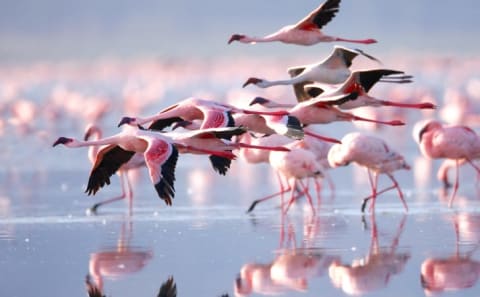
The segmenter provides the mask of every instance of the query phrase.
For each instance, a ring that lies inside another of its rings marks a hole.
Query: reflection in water
[[[324,276],[330,264],[337,260],[336,256],[325,255],[318,249],[308,247],[315,238],[310,232],[318,231],[317,229],[308,227],[313,223],[318,223],[315,214],[304,222],[308,226],[303,228],[304,233],[302,242],[306,245],[297,249],[294,226],[289,222],[284,222],[285,216],[282,216],[280,239],[280,248],[277,255],[274,260],[269,263],[248,263],[242,266],[240,273],[235,282],[234,286],[235,294],[239,296],[249,295],[255,293],[266,295],[271,295],[294,291],[305,292],[308,288],[308,280],[312,278]]]
[[[89,268],[89,272],[99,290],[103,292],[103,280],[105,277],[113,279],[117,279],[122,277],[142,270],[146,264],[150,261],[153,255],[151,249],[138,248],[132,247],[131,243],[132,235],[132,222],[128,221],[123,223],[120,235],[116,247],[108,247],[101,250],[90,255]]]
[[[385,288],[393,275],[400,273],[403,269],[410,257],[410,253],[398,253],[397,250],[399,239],[404,227],[406,216],[402,218],[391,244],[388,248],[382,248],[379,244],[377,227],[374,214],[371,215],[372,225],[371,243],[369,254],[363,258],[354,260],[351,265],[346,265],[342,264],[338,261],[334,261],[329,268],[329,275],[332,282],[336,287],[340,288],[346,293],[350,295],[359,295]]]
[[[480,226],[480,214],[460,213],[455,215],[453,223],[455,228],[456,238],[455,251],[452,256],[439,258],[428,258],[421,264],[421,273],[420,277],[422,286],[427,295],[437,294],[446,291],[460,290],[473,287],[479,279],[480,273],[480,262],[475,260],[471,259],[472,255],[477,249],[479,244]],[[462,254],[460,248],[462,243],[468,243],[470,250]]]

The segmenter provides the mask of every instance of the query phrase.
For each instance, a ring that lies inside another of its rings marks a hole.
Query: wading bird
[[[414,137],[420,147],[420,150],[424,156],[433,159],[450,159],[455,161],[456,175],[452,193],[448,205],[451,208],[459,186],[459,166],[466,161],[480,174],[480,168],[471,161],[480,157],[480,138],[477,133],[467,126],[443,126],[440,122],[432,120],[427,120],[416,124],[413,131]]]
[[[243,88],[250,84],[253,84],[261,88],[266,88],[278,85],[293,85],[295,94],[299,102],[307,100],[312,97],[305,91],[304,86],[310,84],[316,83],[331,84],[341,84],[348,78],[351,72],[349,68],[352,64],[353,59],[358,55],[362,55],[370,59],[378,62],[379,61],[375,58],[358,49],[351,49],[339,46],[335,46],[334,49],[327,58],[320,62],[308,65],[296,66],[289,68],[287,72],[291,75],[291,79],[270,81],[268,80],[254,77],[250,77],[243,85]]]
[[[362,206],[362,213],[364,210],[367,202],[372,198],[371,209],[374,213],[376,199],[378,195],[392,189],[396,188],[406,211],[408,210],[403,194],[396,180],[393,175],[394,171],[401,169],[409,170],[410,166],[405,161],[403,156],[389,148],[389,147],[382,139],[372,136],[364,135],[357,132],[345,135],[342,139],[342,144],[337,144],[333,145],[329,152],[328,157],[329,164],[333,168],[347,165],[354,162],[367,169],[370,183],[372,191],[372,195],[364,199]],[[386,174],[393,183],[393,185],[381,191],[377,191],[378,179],[379,174]]]
[[[252,37],[242,34],[233,34],[228,42],[229,44],[234,41],[238,41],[242,43],[270,42],[277,41],[285,43],[301,45],[312,45],[321,42],[339,42],[337,41],[356,43],[367,44],[376,43],[376,39],[360,39],[362,40],[348,39],[326,35],[320,30],[335,16],[339,9],[340,0],[327,0],[303,19],[294,25],[288,25],[273,33],[264,37]]]

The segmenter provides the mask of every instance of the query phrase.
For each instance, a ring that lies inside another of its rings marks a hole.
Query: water
[[[92,198],[84,193],[90,167],[85,150],[50,146],[58,136],[81,137],[88,122],[100,125],[107,136],[118,132],[117,123],[124,115],[149,115],[191,95],[245,106],[255,95],[290,102],[293,94],[290,86],[264,89],[240,87],[248,77],[287,78],[286,68],[319,61],[332,50],[330,43],[308,48],[276,44],[251,46],[225,43],[232,32],[266,33],[304,14],[290,15],[294,11],[307,11],[319,1],[289,4],[274,11],[270,2],[204,3],[200,4],[177,1],[164,8],[161,3],[145,3],[135,9],[124,3],[113,10],[111,0],[73,7],[50,1],[27,11],[24,6],[39,5],[20,0],[0,11],[0,164],[0,296],[86,296],[86,277],[107,296],[156,296],[161,285],[171,276],[177,284],[179,296],[262,296],[275,294],[282,296],[432,296],[479,296],[480,201],[473,168],[461,168],[461,186],[453,208],[447,208],[448,193],[443,193],[435,176],[440,162],[423,159],[411,135],[414,122],[431,116],[453,124],[466,124],[478,129],[478,100],[480,96],[480,59],[475,56],[478,48],[476,4],[469,0],[461,7],[470,7],[452,15],[450,5],[423,1],[415,7],[381,1],[342,2],[342,10],[326,31],[343,37],[375,37],[382,42],[362,49],[383,61],[381,65],[357,58],[352,68],[382,67],[402,70],[415,76],[412,85],[378,85],[370,92],[375,96],[400,101],[430,101],[440,106],[436,111],[364,110],[359,112],[385,120],[404,119],[406,127],[377,127],[339,123],[318,127],[318,131],[336,139],[351,131],[364,131],[386,139],[391,146],[403,153],[412,170],[395,173],[410,208],[406,214],[395,192],[384,193],[378,200],[376,215],[360,213],[361,200],[371,192],[364,169],[353,166],[330,171],[336,190],[325,185],[315,215],[303,198],[293,205],[286,216],[282,216],[278,199],[258,205],[253,214],[245,214],[252,201],[278,191],[276,180],[268,165],[250,165],[236,159],[226,177],[215,175],[205,157],[181,155],[177,165],[176,196],[172,207],[166,207],[156,194],[144,168],[133,174],[134,186],[133,214],[129,215],[124,201],[102,207],[96,216],[85,213],[96,202],[121,194],[118,178]],[[380,188],[390,185],[388,180],[381,177]],[[471,41],[468,48],[461,46],[467,39]]]

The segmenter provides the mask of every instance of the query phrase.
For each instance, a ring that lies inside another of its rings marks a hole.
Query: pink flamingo
[[[146,123],[152,122],[148,128],[154,130],[162,130],[166,127],[176,122],[183,121],[203,120],[200,126],[200,129],[225,127],[232,127],[236,125],[231,113],[258,114],[265,115],[283,116],[289,114],[285,111],[257,111],[241,109],[233,106],[209,100],[191,97],[164,109],[155,115],[144,118],[134,117],[123,117],[119,125],[127,123],[133,125],[142,125]]]
[[[366,44],[376,43],[376,40],[372,39],[355,40],[325,35],[321,30],[335,15],[339,9],[340,0],[327,0],[303,19],[294,25],[289,25],[282,28],[276,32],[261,38],[257,37],[252,37],[241,34],[236,34],[232,35],[228,42],[229,44],[234,41],[238,41],[242,43],[271,42],[276,41],[293,44],[302,45],[312,45],[321,42],[332,42],[339,41]]]
[[[122,191],[122,195],[102,201],[93,205],[89,210],[90,212],[95,213],[100,206],[113,202],[125,199],[126,197],[128,198],[129,210],[131,214],[132,209],[132,205],[133,191],[132,186],[130,182],[129,175],[129,171],[138,168],[146,166],[145,160],[143,154],[139,153],[135,153],[130,160],[125,163],[118,169],[118,173]],[[88,125],[84,136],[84,140],[87,141],[92,137],[97,140],[102,138],[102,133],[101,128],[94,124]],[[96,164],[99,150],[100,150],[98,146],[90,146],[88,153],[88,157],[92,164]],[[103,156],[98,157],[103,159]]]
[[[288,111],[289,115],[296,117],[303,125],[316,124],[324,124],[336,121],[363,121],[395,126],[400,126],[405,124],[399,120],[387,121],[379,121],[360,117],[350,113],[342,111],[335,107],[320,100],[316,99],[301,102],[294,105],[276,103],[271,100],[260,97],[257,97],[250,102],[250,105],[259,104],[265,107],[274,108],[290,108]],[[343,97],[347,97],[351,95],[343,95]]]
[[[296,97],[299,102],[307,100],[312,97],[305,92],[304,85],[315,83],[313,82],[328,84],[341,84],[349,77],[351,72],[349,68],[352,64],[353,59],[358,55],[362,55],[370,59],[378,62],[379,61],[375,58],[358,49],[351,49],[339,46],[335,46],[329,56],[320,62],[307,65],[295,66],[288,69],[291,78],[286,80],[281,80],[271,81],[264,79],[254,77],[250,77],[243,85],[243,88],[250,84],[253,84],[261,88],[266,88],[278,85],[293,85]]]
[[[312,198],[308,192],[308,188],[300,181],[305,178],[323,176],[324,169],[318,161],[314,153],[304,148],[296,147],[296,141],[283,146],[289,149],[289,152],[271,151],[269,155],[269,163],[273,169],[287,180],[288,187],[284,189],[280,177],[279,179],[281,186],[281,191],[272,195],[256,200],[252,203],[247,212],[251,212],[258,203],[268,200],[284,193],[290,191],[290,198],[284,212],[285,214],[296,199],[295,195],[295,191],[298,185],[302,189],[307,198],[313,213],[315,209],[313,205]]]
[[[329,164],[332,168],[341,166],[345,166],[352,162],[356,163],[367,168],[369,178],[372,191],[372,195],[364,199],[362,206],[362,213],[364,210],[367,202],[372,198],[371,209],[374,213],[375,207],[376,197],[382,193],[392,189],[396,188],[406,211],[408,210],[403,194],[397,182],[392,173],[397,170],[402,169],[410,170],[410,166],[405,161],[403,157],[398,153],[390,149],[388,145],[381,139],[373,136],[364,135],[357,132],[346,134],[342,139],[342,144],[337,144],[333,145],[329,152],[328,157]],[[393,183],[393,185],[381,191],[377,191],[378,177],[382,173],[388,176]],[[372,172],[374,176],[372,179]]]
[[[416,124],[413,131],[414,137],[420,147],[422,154],[426,157],[433,159],[448,159],[455,160],[456,174],[454,186],[451,196],[449,200],[448,206],[451,207],[459,187],[459,166],[466,161],[480,174],[480,169],[471,161],[480,157],[480,137],[473,130],[466,126],[443,126],[440,122],[432,120],[427,120]]]
[[[100,145],[107,145],[97,153],[97,160],[91,172],[86,191],[88,195],[94,194],[103,186],[110,183],[110,178],[122,165],[130,160],[135,153],[143,153],[150,177],[159,197],[164,200],[166,204],[170,206],[174,197],[175,168],[179,153],[186,153],[207,154],[230,160],[236,158],[231,151],[240,147],[244,147],[285,151],[289,149],[281,147],[261,147],[240,143],[235,143],[222,138],[228,138],[245,133],[245,129],[237,127],[208,129],[193,131],[186,133],[161,133],[132,127],[110,137],[92,141],[80,141],[72,138],[60,137],[52,146],[60,144],[73,148]],[[213,165],[221,171],[225,165],[221,162]]]
[[[411,104],[381,100],[368,95],[369,90],[378,82],[403,83],[410,83],[412,77],[408,75],[404,75],[404,72],[395,70],[383,69],[375,69],[371,70],[357,71],[352,73],[344,83],[337,88],[325,92],[322,88],[315,85],[305,85],[306,92],[311,96],[315,97],[321,102],[337,106],[342,109],[351,109],[364,106],[371,106],[375,107],[384,106],[390,106],[406,108],[427,109],[434,109],[435,105],[431,103],[425,103]]]

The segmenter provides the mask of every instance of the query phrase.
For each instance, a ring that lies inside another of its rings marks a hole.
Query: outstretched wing
[[[383,69],[373,69],[375,70],[360,71],[355,73],[358,75],[358,80],[366,92],[367,92],[379,81],[384,77],[388,77],[388,82],[396,82],[400,83],[405,82],[410,82],[411,76],[403,76],[404,72],[395,70]],[[402,74],[402,76],[392,76],[390,75]]]
[[[293,84],[294,93],[296,97],[298,102],[300,102],[308,100],[311,98],[308,93],[303,89],[305,85],[313,83],[313,81],[304,81],[299,83]],[[293,67],[288,69],[288,73],[292,78],[297,76],[301,74],[305,69],[305,67],[304,66],[301,66],[297,67]]]
[[[172,200],[174,197],[175,191],[174,186],[176,165],[178,158],[178,150],[170,143],[166,141],[158,139],[149,140],[149,144],[144,154],[150,177],[159,197],[164,200],[167,205],[172,205]]]
[[[88,182],[86,191],[85,192],[89,195],[93,195],[102,187],[106,184],[109,185],[110,183],[110,178],[121,166],[129,161],[135,153],[131,151],[127,151],[123,149],[117,145],[110,145],[101,149],[97,154],[96,159],[90,174]]]
[[[334,18],[339,9],[340,0],[328,0],[321,4],[318,8],[313,11],[307,16],[296,24],[295,23],[295,28],[305,30],[320,29]]]

